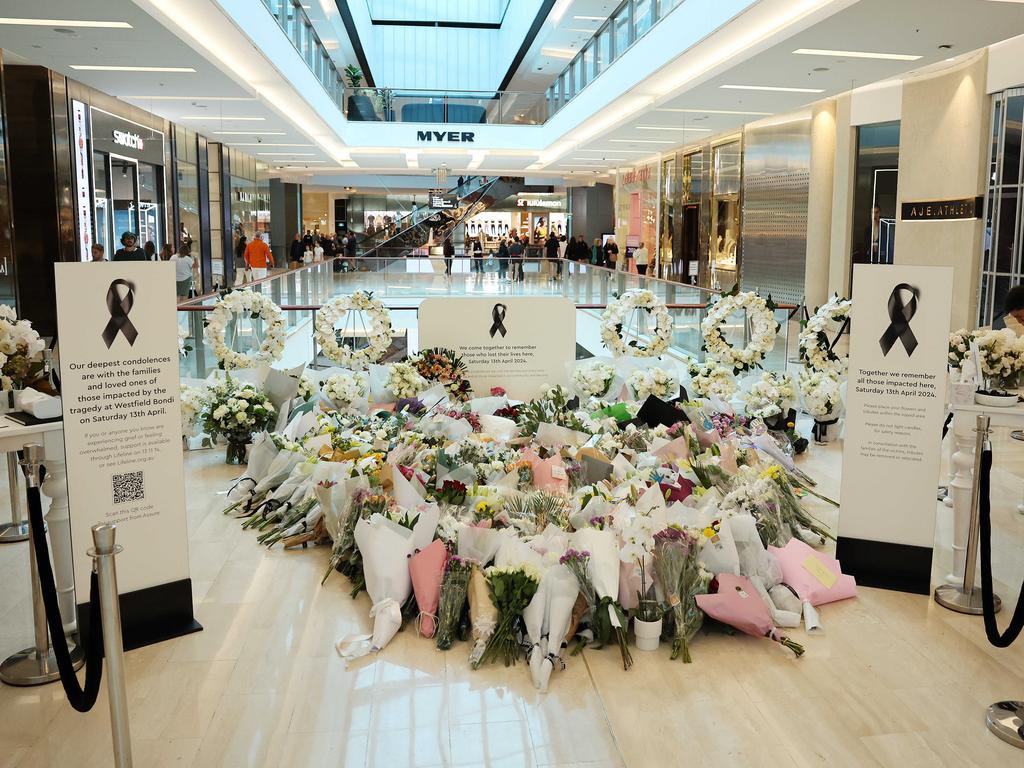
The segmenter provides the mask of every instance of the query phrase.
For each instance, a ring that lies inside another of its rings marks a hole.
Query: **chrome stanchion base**
[[[986,716],[988,729],[1002,740],[1024,750],[1024,706],[1024,701],[1010,701],[996,702],[988,708]]]
[[[934,592],[934,600],[943,607],[956,612],[972,615],[979,615],[983,614],[982,603],[982,590],[975,586],[971,592],[965,592],[961,586],[950,584],[944,584],[936,588]],[[1001,600],[998,595],[993,595],[995,612],[999,612],[1001,608]]]
[[[11,686],[35,686],[57,681],[60,676],[53,650],[49,649],[46,656],[40,657],[36,648],[29,648],[12,655],[0,664],[0,681]],[[84,654],[79,644],[69,645],[69,649],[74,669],[79,670],[84,664]]]
[[[0,524],[0,543],[13,543],[27,540],[29,537],[29,526],[27,521],[16,523],[11,522]]]

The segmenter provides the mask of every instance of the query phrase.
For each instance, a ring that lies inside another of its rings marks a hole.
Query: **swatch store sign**
[[[164,162],[163,134],[156,130],[93,107],[89,110],[92,124],[91,133],[94,149],[99,152],[108,153],[162,166]]]

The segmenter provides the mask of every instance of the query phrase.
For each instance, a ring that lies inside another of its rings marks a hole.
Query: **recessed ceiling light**
[[[188,115],[178,118],[184,120],[209,120],[232,121],[265,121],[266,117],[244,116],[214,115]]]
[[[608,142],[619,143],[643,143],[666,144],[672,144],[677,143],[670,140],[637,139],[609,139]]]
[[[573,50],[553,48],[541,48],[541,54],[545,56],[549,56],[553,58],[566,59],[570,59],[576,56],[578,52]]]
[[[775,92],[812,93],[823,93],[823,89],[792,87],[770,86],[744,85],[727,84],[719,86],[721,89],[736,90],[766,91]]]
[[[918,55],[874,52],[801,48],[793,51],[794,54],[850,58],[881,59],[886,60],[909,61],[914,61],[923,57]]]
[[[574,15],[573,18],[578,20],[595,21],[604,21],[607,17],[600,16],[580,15]]]
[[[699,114],[737,115],[767,116],[773,114],[772,112],[752,111],[730,110],[704,109],[666,108],[658,108],[653,111],[660,112]]]
[[[157,95],[128,95],[117,97],[123,99],[145,100],[186,101],[255,101],[256,97],[215,96],[179,96]]]
[[[258,131],[214,131],[214,135],[236,135],[253,136],[257,134],[261,136],[282,136],[287,135],[286,132],[266,131],[260,130]]]
[[[258,152],[257,155],[262,156],[273,156],[296,157],[312,157],[316,155],[316,153],[280,152]]]
[[[51,27],[103,28],[110,29],[132,29],[132,25],[123,21],[68,20],[64,19],[45,19],[1,17],[0,25],[42,26]]]
[[[699,127],[657,126],[648,126],[635,126],[636,129],[641,130],[677,131],[707,132],[711,132],[711,129]]]
[[[316,145],[305,143],[278,143],[256,142],[247,142],[243,143],[237,142],[231,142],[231,146],[272,147],[313,147]]]
[[[579,168],[603,168],[607,166],[603,165],[590,164],[576,163],[570,163],[568,164],[558,164],[557,168],[558,167]]]
[[[617,148],[613,150],[599,149],[579,149],[574,151],[577,153],[605,153],[609,151],[613,151],[620,154],[627,153],[649,154],[651,150],[630,150]]]
[[[149,72],[172,73],[196,73],[195,69],[191,67],[176,67],[142,66],[102,65],[69,65],[69,68],[80,71],[107,71],[130,72]]]

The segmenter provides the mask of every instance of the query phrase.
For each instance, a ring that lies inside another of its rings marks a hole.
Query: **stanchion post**
[[[18,478],[18,462],[15,452],[9,452],[7,456],[8,468],[8,477],[11,505],[11,522],[0,524],[0,543],[13,543],[27,540],[29,536],[28,523],[22,516],[21,502]]]
[[[7,658],[0,666],[0,680],[7,684],[17,686],[30,686],[44,684],[58,680],[60,675],[55,656],[50,644],[45,608],[43,602],[34,545],[36,536],[46,536],[46,530],[36,530],[35,526],[29,525],[29,550],[31,590],[33,607],[34,647],[23,650]],[[42,445],[29,444],[24,447],[24,458],[21,463],[28,488],[39,488],[39,474],[44,454]],[[71,650],[71,658],[76,671],[85,663],[80,646]],[[56,638],[56,642],[66,642],[65,637]]]
[[[990,431],[990,417],[979,414],[976,418],[976,440],[974,457],[973,480],[971,487],[971,503],[963,585],[944,584],[935,589],[934,598],[939,605],[956,612],[973,615],[982,615],[982,590],[975,585],[979,537],[980,468],[983,451],[992,449],[989,441]],[[994,605],[997,612],[1001,609],[1001,599],[994,594]]]
[[[121,624],[115,562],[115,555],[123,549],[115,543],[116,524],[98,524],[91,527],[94,545],[92,552],[99,590],[100,619],[102,624],[104,652],[107,670],[107,681],[114,759],[116,768],[132,768],[131,742]]]

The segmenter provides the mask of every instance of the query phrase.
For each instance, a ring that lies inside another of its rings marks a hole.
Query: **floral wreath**
[[[272,363],[280,359],[284,351],[285,337],[285,321],[280,309],[274,302],[262,294],[249,290],[227,292],[218,300],[203,332],[206,343],[211,346],[221,369],[246,368],[265,363]],[[254,319],[261,318],[266,325],[264,339],[255,353],[241,353],[230,348],[225,341],[226,328],[234,317],[243,313]]]
[[[616,357],[626,356],[641,357],[659,357],[668,349],[673,331],[673,322],[664,302],[657,297],[651,290],[628,290],[608,305],[602,317],[601,326],[601,335],[604,346]],[[625,341],[622,336],[623,323],[630,318],[633,310],[644,309],[654,317],[655,328],[649,344],[643,345],[636,340]]]
[[[831,323],[841,323],[849,316],[852,306],[852,300],[842,299],[836,294],[817,310],[804,324],[799,336],[799,358],[809,370],[842,375],[846,365],[845,360],[834,352],[827,332]]]
[[[709,305],[706,316],[702,323],[703,348],[712,359],[736,374],[758,367],[768,353],[773,349],[776,336],[781,326],[774,318],[775,305],[770,298],[766,300],[755,293],[735,291],[719,297],[714,303]],[[730,315],[739,310],[745,310],[751,329],[751,337],[749,343],[741,349],[734,348],[725,338],[722,327]]]
[[[379,300],[373,298],[371,292],[357,291],[350,295],[335,297],[327,301],[317,313],[314,333],[316,341],[324,355],[337,364],[350,369],[363,369],[381,360],[390,347],[394,335],[389,312]],[[343,319],[350,310],[365,312],[370,322],[368,333],[368,347],[353,350],[348,344],[340,345],[336,338],[335,324]]]

